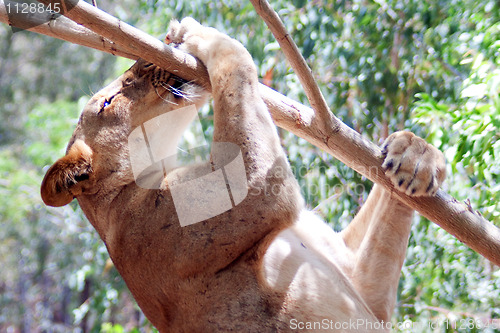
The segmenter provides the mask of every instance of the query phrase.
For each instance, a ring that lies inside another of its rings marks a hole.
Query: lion
[[[106,246],[112,260],[144,314],[160,332],[286,332],[307,331],[372,332],[390,330],[398,283],[407,247],[413,211],[376,183],[364,205],[347,228],[338,233],[306,208],[297,182],[294,178],[270,115],[259,93],[257,72],[250,54],[240,43],[215,29],[202,26],[192,18],[171,22],[166,41],[198,58],[206,65],[210,78],[214,108],[213,148],[208,162],[159,168],[161,176],[152,189],[139,185],[131,163],[138,153],[130,147],[132,133],[143,133],[147,122],[191,105],[200,109],[210,96],[202,87],[185,81],[141,59],[116,80],[93,96],[84,109],[64,156],[54,163],[47,172],[41,186],[41,198],[49,206],[64,206],[75,198]],[[441,152],[410,132],[395,132],[383,144],[383,167],[397,189],[413,196],[433,196],[445,177],[445,161]],[[158,132],[153,133],[166,151],[175,152],[182,130],[173,130],[173,134]],[[197,209],[211,210],[214,202],[219,211],[181,226],[181,214]],[[210,179],[192,190],[180,191],[184,205],[177,209],[175,188],[180,184],[194,184],[203,177]],[[223,210],[219,196],[232,189],[229,209]],[[244,187],[228,175],[241,175],[240,170]],[[224,176],[222,185],[210,175]]]

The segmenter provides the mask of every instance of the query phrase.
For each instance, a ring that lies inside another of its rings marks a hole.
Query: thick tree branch
[[[135,60],[139,57],[122,49],[108,39],[104,38],[84,27],[63,16],[54,16],[48,13],[30,16],[12,11],[8,15],[6,6],[10,4],[10,8],[14,8],[18,2],[7,0],[2,0],[0,3],[0,22],[26,30],[35,32],[56,38],[116,55]]]
[[[195,82],[210,89],[208,74],[205,67],[199,60],[165,44],[157,39],[126,23],[91,5],[83,1],[75,0],[62,0],[61,2],[67,8],[72,8],[63,13],[66,17],[98,34],[120,45],[126,52],[137,55],[144,59],[152,62],[170,72],[182,77],[187,80]],[[37,0],[46,5],[59,2],[52,0]]]
[[[437,196],[430,198],[413,198],[394,190],[392,184],[385,176],[381,166],[380,149],[340,121],[336,126],[325,126],[317,127],[320,117],[311,109],[280,94],[265,86],[261,86],[261,92],[277,125],[303,138],[334,156],[361,174],[373,181],[381,184],[391,191],[402,201],[453,235],[473,249],[500,267],[500,229],[480,216],[469,206],[464,205],[442,191],[438,191]],[[87,43],[91,40],[96,42],[92,47],[115,54],[121,52],[148,60],[188,80],[193,80],[208,87],[208,75],[202,64],[193,57],[171,48],[141,31],[130,26],[82,1],[78,2],[62,0],[75,7],[67,13],[67,17],[93,31]],[[54,35],[51,31],[51,26],[48,24],[37,27],[37,32],[79,43],[80,32],[68,28],[68,36]],[[110,48],[101,48],[102,41],[101,36],[110,41],[116,51],[112,52]],[[0,21],[10,24],[2,12],[4,0],[0,0]],[[325,124],[336,119],[332,117]]]

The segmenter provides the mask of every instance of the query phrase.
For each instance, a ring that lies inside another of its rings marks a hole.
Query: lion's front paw
[[[385,158],[382,166],[385,170],[386,174],[392,181],[395,187],[409,195],[415,196],[434,195],[446,176],[444,155],[435,147],[427,143],[421,138],[410,132],[396,132],[389,136],[384,143],[382,147],[383,158]]]
[[[176,20],[172,20],[170,23],[169,29],[166,36],[165,41],[168,44],[172,43],[176,45],[179,45],[183,43],[188,39],[190,35],[200,34],[203,27],[197,21],[190,17],[186,17],[180,22]]]
[[[206,66],[209,58],[210,49],[214,48],[213,41],[222,35],[215,29],[203,26],[191,17],[187,17],[180,22],[173,20],[170,24],[169,30],[167,33],[165,40],[167,44],[171,43],[181,50],[199,58]]]

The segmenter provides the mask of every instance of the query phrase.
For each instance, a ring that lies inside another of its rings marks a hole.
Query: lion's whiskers
[[[192,102],[192,100],[199,96],[198,94],[190,93],[189,93],[184,90],[176,88],[164,82],[160,82],[160,85],[164,88],[171,92],[172,94],[180,96],[188,101]],[[186,85],[190,83],[188,82],[184,84]]]
[[[158,97],[164,101],[173,105],[178,105],[178,103],[176,103],[167,99],[167,98],[162,97],[159,93],[157,87],[155,87],[155,91]]]

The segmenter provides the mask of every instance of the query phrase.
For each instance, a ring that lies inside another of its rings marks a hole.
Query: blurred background
[[[459,200],[468,202],[489,220],[500,226],[500,8],[497,0],[373,0],[314,0],[278,0],[272,2],[310,65],[333,112],[368,139],[380,144],[390,132],[402,129],[412,130],[442,150],[447,157],[449,176],[443,188]],[[141,313],[109,258],[104,246],[81,212],[76,202],[61,208],[49,208],[42,203],[39,193],[40,183],[49,166],[63,154],[81,111],[89,97],[128,68],[133,62],[26,31],[13,33],[9,26],[0,24],[0,332],[150,332],[155,331]],[[406,322],[407,332],[500,332],[500,270],[429,221],[416,216],[406,262],[403,268],[394,323]],[[169,20],[189,16],[229,34],[242,42],[254,57],[263,82],[291,98],[307,103],[297,78],[291,71],[272,36],[247,1],[170,0],[166,1],[98,0],[98,6],[113,15],[159,38],[164,38]],[[309,206],[339,230],[348,224],[366,198],[371,183],[320,150],[280,129],[282,140]],[[206,133],[211,135],[209,110],[203,120]]]

